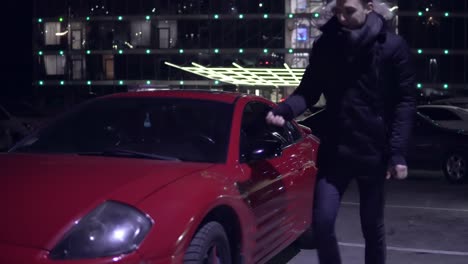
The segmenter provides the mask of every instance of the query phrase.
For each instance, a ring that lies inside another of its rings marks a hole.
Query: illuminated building
[[[98,94],[103,94],[136,89],[184,89],[188,88],[230,90],[259,94],[276,101],[289,94],[300,80],[300,74],[308,63],[308,53],[319,33],[318,25],[327,18],[323,8],[327,1],[315,0],[135,0],[68,0],[34,0],[33,13],[33,27],[34,85],[40,93],[65,96],[69,93],[91,92]],[[393,29],[406,38],[414,52],[418,67],[418,89],[454,90],[466,88],[467,78],[467,0],[445,1],[427,1],[403,1],[399,7],[395,1],[387,1],[389,13],[395,15],[392,21]],[[437,63],[437,78],[434,77],[434,58]],[[461,27],[449,21],[461,21]],[[244,78],[247,82],[240,82],[236,76]],[[423,6],[429,5],[428,12]],[[431,74],[426,73],[431,66]],[[424,32],[428,37],[421,37]]]

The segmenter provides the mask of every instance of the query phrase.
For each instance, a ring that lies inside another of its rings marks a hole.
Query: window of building
[[[158,28],[159,44],[158,48],[169,48],[170,46],[170,28]]]
[[[131,45],[135,47],[150,46],[151,42],[151,22],[147,21],[135,21],[131,23]]]
[[[297,13],[301,13],[306,11],[307,7],[307,0],[296,0],[296,8],[295,12]]]
[[[298,41],[307,41],[308,39],[308,28],[305,26],[299,26],[296,31],[297,34],[296,39]]]
[[[44,62],[47,76],[48,75],[64,75],[65,71],[65,68],[66,60],[65,56],[57,55],[45,55],[44,58]]]
[[[72,33],[72,40],[71,38],[72,44],[72,49],[81,49],[82,47],[82,41],[81,30],[73,30]]]
[[[57,22],[47,22],[44,27],[45,29],[45,35],[44,33],[45,39],[45,45],[59,45],[60,43],[60,36],[57,36],[57,33],[61,32],[61,24]]]
[[[112,55],[103,55],[103,61],[105,76],[106,79],[110,80],[114,79],[114,56]]]
[[[75,23],[71,23],[71,32],[68,34],[71,34],[71,43],[72,49],[79,50],[77,49],[82,49],[84,39],[83,38],[85,34],[84,35],[84,31],[83,24],[78,22],[73,22]]]
[[[83,73],[84,71],[84,67],[85,65],[83,61],[84,60],[82,56],[80,55],[76,55],[72,56],[72,78],[75,80],[79,80],[84,79]]]

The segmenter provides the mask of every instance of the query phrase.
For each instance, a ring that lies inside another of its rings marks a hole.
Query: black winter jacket
[[[327,121],[323,125],[324,135],[321,139],[317,166],[336,166],[345,162],[350,162],[367,168],[399,164],[406,165],[405,157],[415,112],[415,100],[414,73],[411,61],[409,48],[403,39],[387,30],[383,18],[375,13],[370,14],[381,19],[383,25],[374,38],[356,51],[350,52],[343,35],[342,29],[337,19],[333,18],[321,28],[323,35],[315,42],[310,56],[310,60],[299,86],[286,100],[273,110],[274,114],[282,115],[286,120],[290,120],[304,112],[306,108],[314,105],[323,93],[327,103],[326,109]]]

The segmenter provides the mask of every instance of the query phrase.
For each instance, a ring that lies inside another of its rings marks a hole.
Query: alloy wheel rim
[[[466,162],[464,158],[458,155],[453,155],[448,158],[446,166],[449,177],[454,180],[459,180],[464,177],[467,168],[466,167]]]

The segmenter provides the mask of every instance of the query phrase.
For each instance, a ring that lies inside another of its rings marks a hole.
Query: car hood
[[[20,245],[50,250],[70,227],[72,223],[84,216],[91,210],[106,200],[115,200],[132,205],[136,204],[147,196],[182,177],[211,166],[210,164],[140,159],[96,157],[71,155],[47,155],[13,154],[0,154],[0,207],[4,210],[0,219],[0,242],[12,243]]]

